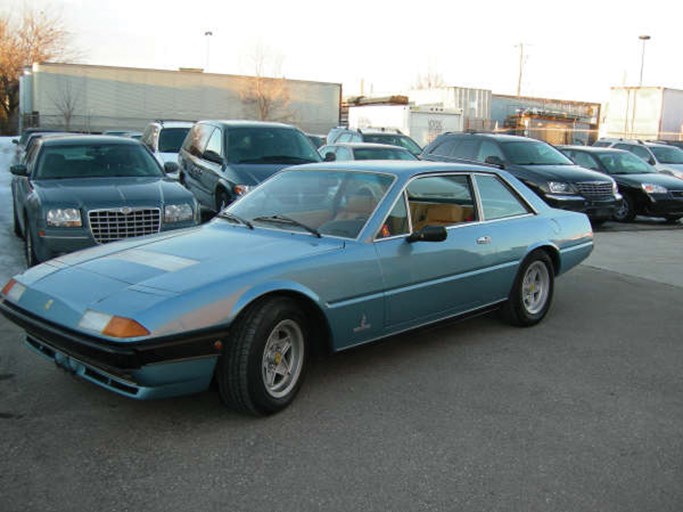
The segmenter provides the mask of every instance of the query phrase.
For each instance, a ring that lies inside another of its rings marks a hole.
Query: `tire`
[[[226,207],[231,203],[230,199],[226,191],[222,189],[219,189],[216,194],[216,212],[219,213]]]
[[[25,215],[24,220],[24,249],[25,261],[28,268],[32,267],[40,263],[35,253],[34,243],[28,219]]]
[[[285,408],[293,401],[301,386],[306,369],[309,329],[304,314],[294,301],[285,297],[267,298],[249,307],[233,327],[217,366],[216,378],[221,399],[228,408],[258,416],[273,414]]]
[[[665,216],[666,223],[672,224],[677,223],[681,218],[681,216],[675,215],[669,215]]]
[[[635,218],[636,214],[635,210],[635,206],[633,198],[626,194],[623,195],[622,205],[614,212],[613,217],[615,221],[622,222],[632,222]]]
[[[529,254],[520,267],[507,302],[502,310],[503,316],[506,321],[513,325],[524,327],[532,326],[540,322],[545,316],[551,306],[554,290],[554,268],[549,256],[544,251],[536,251]]]
[[[23,233],[22,235],[21,227],[19,223],[19,219],[17,215],[16,209],[13,206],[13,231],[15,235],[19,238],[23,238]]]

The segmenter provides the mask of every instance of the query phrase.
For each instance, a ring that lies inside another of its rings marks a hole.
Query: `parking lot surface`
[[[407,333],[379,343],[315,360],[298,400],[281,414],[260,420],[225,411],[215,391],[178,399],[138,402],[114,395],[64,373],[23,346],[21,330],[0,317],[0,500],[0,511],[168,511],[172,510],[293,511],[549,510],[556,511],[683,511],[683,344],[681,340],[683,301],[683,228],[642,219],[629,227],[610,223],[596,233],[596,250],[584,264],[556,282],[555,302],[545,322],[531,329],[511,328],[491,315]],[[2,282],[23,268],[20,241],[12,234],[9,174],[3,166],[0,170],[0,278]]]

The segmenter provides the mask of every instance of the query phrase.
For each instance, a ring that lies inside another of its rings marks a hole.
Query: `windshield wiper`
[[[290,217],[280,214],[276,214],[276,215],[256,217],[252,220],[257,221],[262,221],[278,223],[294,225],[302,228],[308,231],[314,235],[318,238],[322,238],[320,232],[314,228],[309,226],[294,219]]]
[[[253,231],[254,227],[253,224],[249,221],[238,216],[233,213],[223,210],[217,214],[218,217],[223,218],[227,220],[236,222],[244,225]]]

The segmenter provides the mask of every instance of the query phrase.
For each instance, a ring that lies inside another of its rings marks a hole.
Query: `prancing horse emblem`
[[[353,332],[356,333],[361,332],[367,330],[371,328],[371,324],[367,324],[367,318],[365,314],[363,314],[359,325],[353,329]]]
[[[54,300],[52,299],[50,299],[45,303],[44,308],[46,311],[50,309],[52,306],[54,302]]]

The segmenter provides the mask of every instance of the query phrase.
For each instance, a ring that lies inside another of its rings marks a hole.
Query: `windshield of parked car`
[[[547,144],[541,142],[529,141],[507,141],[500,144],[507,160],[511,163],[517,165],[574,165],[572,161],[558,150]]]
[[[373,214],[374,210],[384,197],[393,181],[393,176],[379,173],[332,170],[285,170],[275,175],[260,186],[231,205],[227,211],[259,227],[355,239]]]
[[[226,130],[227,134],[226,141],[228,163],[237,164],[299,164],[317,162],[322,160],[313,144],[304,133],[292,128],[280,127],[232,127]]]
[[[354,148],[353,151],[355,160],[416,160],[416,157],[406,149],[397,147],[388,147],[384,148],[378,147],[372,148]]]
[[[149,152],[137,143],[121,144],[85,142],[81,144],[56,145],[44,146],[37,157],[36,167],[32,174],[33,179],[95,178],[104,177],[163,177],[164,175],[159,165]]]
[[[181,147],[186,135],[190,129],[189,127],[176,127],[172,128],[164,128],[160,131],[158,145],[158,151],[164,153],[179,153]]]
[[[363,133],[363,141],[365,142],[387,144],[402,147],[406,149],[415,155],[420,154],[422,150],[420,146],[411,138],[401,134],[381,133],[378,134],[374,133]]]
[[[683,164],[683,150],[676,147],[650,146],[650,149],[660,163],[669,164]]]
[[[622,151],[616,152],[600,153],[596,155],[598,159],[609,173],[617,175],[626,174],[635,174],[656,173],[657,171],[650,165],[630,152]]]

